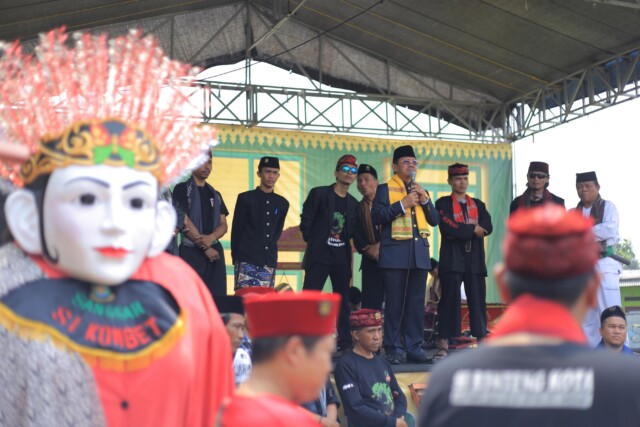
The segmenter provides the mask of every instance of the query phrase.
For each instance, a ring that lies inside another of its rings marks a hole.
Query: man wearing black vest
[[[193,171],[190,179],[175,186],[173,196],[176,208],[185,213],[182,243],[179,250],[181,256],[199,275],[208,288],[212,295],[225,295],[227,291],[224,251],[219,239],[226,233],[228,228],[226,218],[229,213],[220,193],[211,186],[207,181],[212,169],[211,152],[207,161]]]
[[[600,341],[600,314],[608,307],[621,305],[621,297],[619,283],[619,276],[621,269],[620,263],[607,256],[613,253],[613,247],[619,240],[619,216],[616,207],[612,202],[603,200],[599,194],[600,186],[595,172],[576,173],[576,188],[580,201],[575,209],[580,212],[586,217],[591,216],[595,223],[593,231],[600,248],[600,258],[597,263],[597,268],[601,275],[601,284],[598,294],[597,306],[591,309],[587,314],[583,322],[583,327],[591,346],[595,347]]]
[[[301,215],[300,231],[307,245],[303,260],[305,272],[303,290],[321,290],[330,276],[333,292],[341,295],[341,305],[338,323],[338,349],[345,352],[351,348],[351,339],[349,325],[349,286],[352,275],[352,247],[350,242],[355,227],[357,200],[347,192],[356,178],[357,170],[357,162],[355,156],[347,154],[338,160],[334,174],[336,182],[332,185],[313,188],[304,203]]]
[[[281,235],[290,203],[283,197],[274,192],[275,185],[279,177],[280,171],[279,159],[275,157],[262,157],[259,163],[257,175],[260,180],[260,185],[256,189],[239,194],[234,211],[231,236],[231,254],[234,267],[235,290],[254,286],[273,287],[275,278],[278,253],[278,247],[277,242]]]

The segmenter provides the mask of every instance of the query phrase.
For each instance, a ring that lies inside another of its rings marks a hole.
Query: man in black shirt
[[[469,169],[467,165],[456,163],[448,167],[448,182],[452,190],[451,195],[438,198],[435,206],[440,214],[441,220],[439,225],[441,238],[439,265],[439,273],[441,288],[441,297],[438,303],[438,352],[434,357],[434,361],[448,355],[448,339],[461,335],[461,296],[460,287],[463,282],[467,299],[471,332],[479,341],[486,335],[487,327],[486,304],[486,282],[487,270],[485,260],[484,238],[492,232],[491,216],[482,201],[467,194]]]
[[[405,417],[407,406],[406,398],[399,386],[389,363],[384,359],[374,354],[379,350],[382,343],[382,318],[379,310],[363,309],[350,314],[350,322],[354,344],[353,351],[343,355],[336,365],[334,376],[344,408],[345,414],[349,421],[349,426],[360,427],[406,427]]]
[[[564,207],[564,200],[548,191],[549,181],[550,177],[549,172],[549,166],[546,162],[532,161],[529,166],[527,176],[527,188],[524,193],[513,200],[510,206],[510,214],[512,214],[517,210],[540,206],[546,203],[553,203]]]
[[[185,213],[182,244],[179,251],[181,256],[200,276],[212,295],[226,295],[227,291],[224,251],[219,239],[226,233],[228,228],[226,218],[229,213],[220,193],[213,188],[207,181],[212,169],[211,152],[207,161],[193,171],[190,179],[175,186],[173,196],[176,208]]]
[[[580,323],[588,311],[596,305],[599,281],[596,265],[599,255],[592,228],[592,220],[549,203],[543,207],[516,212],[510,219],[504,244],[504,265],[496,269],[496,279],[501,296],[509,306],[489,338],[476,350],[468,350],[437,365],[432,372],[428,387],[422,400],[419,425],[425,427],[474,425],[481,426],[626,426],[633,420],[640,419],[640,394],[636,391],[640,380],[640,361],[606,351],[595,351],[590,349]]]
[[[357,171],[357,161],[353,155],[344,155],[338,160],[334,174],[336,179],[335,184],[313,188],[304,203],[301,215],[300,231],[307,245],[303,260],[303,266],[305,270],[303,290],[322,290],[328,277],[330,276],[333,292],[341,295],[341,308],[338,323],[338,348],[343,351],[351,349],[351,339],[349,331],[349,285],[352,274],[352,247],[350,241],[355,227],[357,200],[347,192],[354,181]]]
[[[281,235],[290,203],[283,197],[273,192],[280,173],[279,158],[266,156],[260,159],[257,175],[260,179],[260,186],[253,190],[242,193],[238,195],[233,218],[231,237],[231,254],[234,267],[235,285],[235,290],[245,287],[258,286],[273,287],[275,278],[278,253],[278,247],[277,242]]]

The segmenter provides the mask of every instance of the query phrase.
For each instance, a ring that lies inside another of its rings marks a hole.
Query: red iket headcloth
[[[369,327],[378,326],[382,325],[382,318],[380,310],[368,309],[361,309],[350,314],[350,324],[351,328]]]
[[[460,176],[469,175],[469,172],[468,165],[457,163],[454,164],[449,166],[448,169],[448,175],[449,177]]]
[[[357,166],[357,162],[356,157],[350,154],[346,154],[342,156],[341,156],[337,162],[336,165],[336,170],[337,170],[343,165],[347,164]]]

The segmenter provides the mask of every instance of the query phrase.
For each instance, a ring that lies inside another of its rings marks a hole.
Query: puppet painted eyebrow
[[[65,185],[68,185],[76,181],[89,181],[109,189],[110,185],[108,182],[91,177],[78,177],[70,180],[65,183]]]
[[[90,177],[78,177],[70,180],[66,182],[66,185],[70,184],[76,181],[89,181],[99,185],[106,188],[110,188],[110,183],[96,178]],[[122,188],[126,190],[140,185],[151,186],[148,182],[142,181],[134,181],[123,186]]]
[[[143,185],[151,187],[151,184],[147,182],[143,181],[136,181],[127,184],[123,186],[123,190],[124,188],[125,190],[133,187]]]

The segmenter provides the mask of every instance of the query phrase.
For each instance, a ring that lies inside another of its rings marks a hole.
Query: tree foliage
[[[636,256],[634,251],[632,242],[628,239],[623,239],[616,247],[615,252],[619,255],[632,261],[629,266],[623,264],[623,269],[627,269],[631,270],[640,269],[640,264]]]

